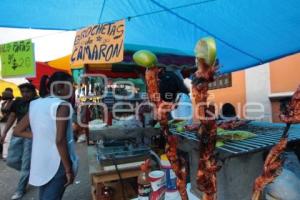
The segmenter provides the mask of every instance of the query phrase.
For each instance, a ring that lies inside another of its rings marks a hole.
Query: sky
[[[28,29],[6,28],[0,28],[0,44],[21,40],[28,39],[32,38],[32,42],[34,43],[35,51],[35,57],[36,61],[46,62],[71,54],[74,40],[76,32],[74,31],[62,31],[46,30]]]

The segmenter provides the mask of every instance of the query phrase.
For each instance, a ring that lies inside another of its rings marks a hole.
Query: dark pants
[[[67,181],[64,168],[62,162],[56,174],[48,183],[44,185],[39,187],[39,200],[61,200],[65,191],[65,187],[63,186],[65,185]]]

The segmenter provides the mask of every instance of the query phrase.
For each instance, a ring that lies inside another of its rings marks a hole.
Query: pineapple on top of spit
[[[216,200],[217,188],[217,178],[216,174],[218,169],[217,162],[215,156],[215,148],[217,137],[217,126],[216,121],[214,115],[212,118],[211,114],[215,115],[214,114],[214,106],[209,106],[207,101],[208,95],[209,83],[214,82],[214,76],[218,68],[218,62],[216,59],[216,44],[213,38],[209,37],[200,40],[197,44],[195,50],[196,59],[196,63],[198,70],[194,73],[192,83],[192,91],[194,100],[196,107],[195,109],[196,119],[200,121],[201,125],[198,131],[199,143],[199,161],[198,166],[197,179],[198,189],[203,192],[202,200]]]
[[[208,92],[207,94],[209,83],[214,82],[214,76],[218,69],[218,61],[216,58],[216,45],[214,39],[210,37],[201,39],[197,42],[195,49],[195,62],[197,70],[192,76],[192,92],[195,103],[198,104],[196,110],[196,114],[197,119],[201,119],[205,118],[205,103],[207,102]]]

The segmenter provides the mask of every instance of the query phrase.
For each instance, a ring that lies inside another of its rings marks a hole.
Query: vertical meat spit
[[[194,99],[196,106],[196,117],[201,121],[201,126],[198,132],[198,136],[200,140],[199,144],[200,152],[200,158],[198,168],[197,179],[198,189],[204,193],[202,200],[215,200],[217,191],[217,180],[216,173],[218,169],[216,160],[215,155],[215,148],[217,136],[217,126],[216,121],[214,116],[209,116],[209,114],[215,114],[213,106],[207,106],[208,88],[209,83],[213,82],[215,73],[217,69],[216,65],[211,66],[205,63],[205,60],[201,58],[196,58],[198,70],[195,73],[192,82],[192,91]]]
[[[254,186],[254,191],[252,196],[252,200],[259,200],[262,192],[265,186],[270,183],[280,174],[280,170],[283,164],[282,155],[286,147],[288,139],[288,132],[290,125],[296,123],[300,123],[300,85],[297,90],[294,94],[290,103],[287,109],[280,117],[281,120],[286,123],[286,127],[284,131],[278,144],[275,145],[270,151],[265,161],[263,169],[262,175],[258,177],[255,181]]]
[[[177,137],[172,135],[169,130],[168,121],[168,113],[170,113],[173,108],[173,104],[169,102],[165,102],[160,98],[159,93],[160,95],[158,84],[159,81],[158,78],[159,69],[156,67],[147,68],[145,76],[148,90],[148,95],[151,102],[154,103],[157,110],[154,111],[156,117],[159,121],[163,134],[167,141],[166,148],[166,154],[171,164],[171,166],[177,177],[177,187],[181,196],[182,200],[187,200],[188,196],[186,190],[186,169],[184,160],[178,157],[177,152]]]

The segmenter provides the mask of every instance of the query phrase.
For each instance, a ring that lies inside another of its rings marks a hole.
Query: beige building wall
[[[261,65],[251,68],[245,70],[246,77],[245,82],[246,80],[246,100],[247,104],[245,108],[246,112],[247,119],[259,121],[265,121],[272,122],[272,112],[271,103],[269,98],[270,90],[270,74],[269,63]]]

